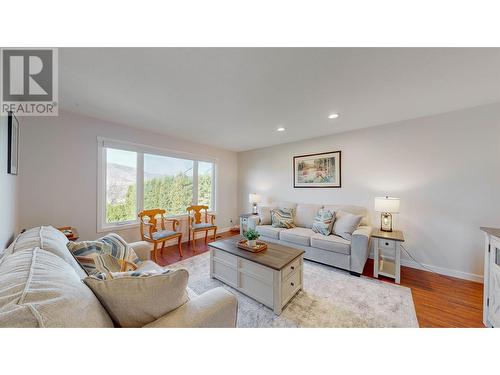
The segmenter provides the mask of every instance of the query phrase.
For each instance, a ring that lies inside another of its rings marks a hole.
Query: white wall
[[[364,206],[370,209],[373,225],[379,226],[379,214],[373,212],[374,197],[389,194],[401,198],[401,213],[395,217],[395,226],[405,232],[406,246],[420,262],[429,265],[437,272],[474,280],[481,280],[483,260],[483,237],[478,226],[500,227],[500,104],[485,106],[376,127],[239,153],[238,157],[239,211],[249,211],[248,193],[257,192],[271,201],[283,200],[307,203],[346,203]],[[293,189],[292,156],[297,155],[342,150],[342,189]]]
[[[8,131],[7,116],[0,116],[0,252],[9,245],[15,233],[17,225],[17,189],[19,177],[7,174],[7,153]],[[21,163],[19,173],[23,173]],[[21,125],[22,127],[22,121],[20,121]]]
[[[20,161],[22,165],[22,173],[20,177],[20,228],[27,228],[43,224],[58,226],[72,225],[79,230],[81,239],[94,239],[102,235],[97,232],[97,136],[104,137],[212,157],[217,159],[217,225],[222,229],[230,226],[230,217],[236,222],[237,193],[236,189],[237,175],[237,153],[176,139],[173,137],[140,130],[88,117],[63,112],[57,117],[23,118]],[[139,240],[139,229],[116,231],[128,241]]]

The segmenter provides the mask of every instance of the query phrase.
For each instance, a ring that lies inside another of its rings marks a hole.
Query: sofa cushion
[[[334,235],[330,235],[326,236],[318,233],[314,233],[311,237],[311,247],[317,248],[343,254],[350,255],[351,242],[338,236]]]
[[[36,248],[19,251],[13,254],[3,257],[0,262],[0,327],[114,327],[110,317],[89,288],[83,284],[73,268],[60,257],[50,252],[36,247]]]
[[[349,205],[324,205],[323,209],[327,209],[336,212],[336,213],[340,211],[346,212],[350,213],[354,215],[358,215],[363,216],[361,220],[360,225],[366,225],[368,226],[370,224],[368,220],[368,212],[366,208],[365,207]]]
[[[311,229],[316,233],[319,233],[327,236],[327,235],[331,234],[332,229],[335,218],[335,213],[331,211],[323,209],[320,209],[314,220],[313,225]]]
[[[113,278],[103,280],[95,276],[88,277],[83,280],[92,290],[119,327],[141,327],[157,319],[188,302],[188,295],[186,290],[189,274],[184,268],[173,271],[163,270],[159,273],[157,271],[141,272],[134,271],[129,273],[111,274]]]
[[[298,227],[308,228],[312,228],[313,223],[315,218],[319,211],[322,207],[322,205],[312,204],[298,204],[296,207],[294,220],[294,224]]]
[[[286,229],[280,232],[279,235],[280,240],[286,241],[304,246],[310,246],[310,237],[315,234],[311,229],[307,228],[295,227],[296,228]]]
[[[257,225],[255,229],[261,236],[275,239],[279,239],[279,233],[285,228],[277,228],[270,225]]]
[[[291,228],[295,227],[293,220],[294,220],[293,215],[293,209],[279,208],[280,209],[275,209],[271,210],[272,224],[273,227],[284,228]]]
[[[354,215],[350,213],[342,211],[337,211],[335,221],[334,223],[332,233],[341,237],[347,240],[351,240],[352,234],[358,227],[363,217],[359,215]]]
[[[66,246],[68,240],[62,232],[51,226],[42,226],[29,229],[18,235],[6,252],[6,255],[38,247],[56,255],[61,258],[73,268],[80,278],[83,278],[87,276],[83,268],[81,267],[68,250]]]

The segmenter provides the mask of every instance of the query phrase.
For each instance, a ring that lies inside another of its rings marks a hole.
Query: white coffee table
[[[225,240],[209,243],[210,249],[210,276],[219,280],[272,309],[279,316],[287,303],[303,288],[303,251],[276,244],[268,243],[268,249],[260,253],[254,253],[237,248],[237,243],[242,237],[238,236]]]

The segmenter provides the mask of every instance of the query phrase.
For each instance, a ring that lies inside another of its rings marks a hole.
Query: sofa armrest
[[[129,243],[129,247],[130,245],[134,251],[141,261],[150,260],[151,256],[151,251],[152,249],[151,244],[145,241],[136,241],[138,242]]]
[[[197,297],[192,299],[180,307],[159,318],[155,321],[144,326],[146,328],[166,328],[170,327],[187,328],[234,328],[236,324],[238,305],[238,300],[233,294],[220,287],[208,291]]]
[[[363,272],[364,266],[369,255],[370,251],[370,238],[372,227],[368,226],[361,226],[353,232],[352,236],[351,247],[351,251],[350,270],[361,274]]]

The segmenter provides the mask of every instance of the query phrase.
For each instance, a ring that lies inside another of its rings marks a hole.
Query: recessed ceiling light
[[[337,113],[333,113],[329,115],[328,118],[331,119],[335,119],[339,117],[339,114]]]
[[[283,127],[278,127],[277,130],[279,132],[284,132],[286,129]]]

